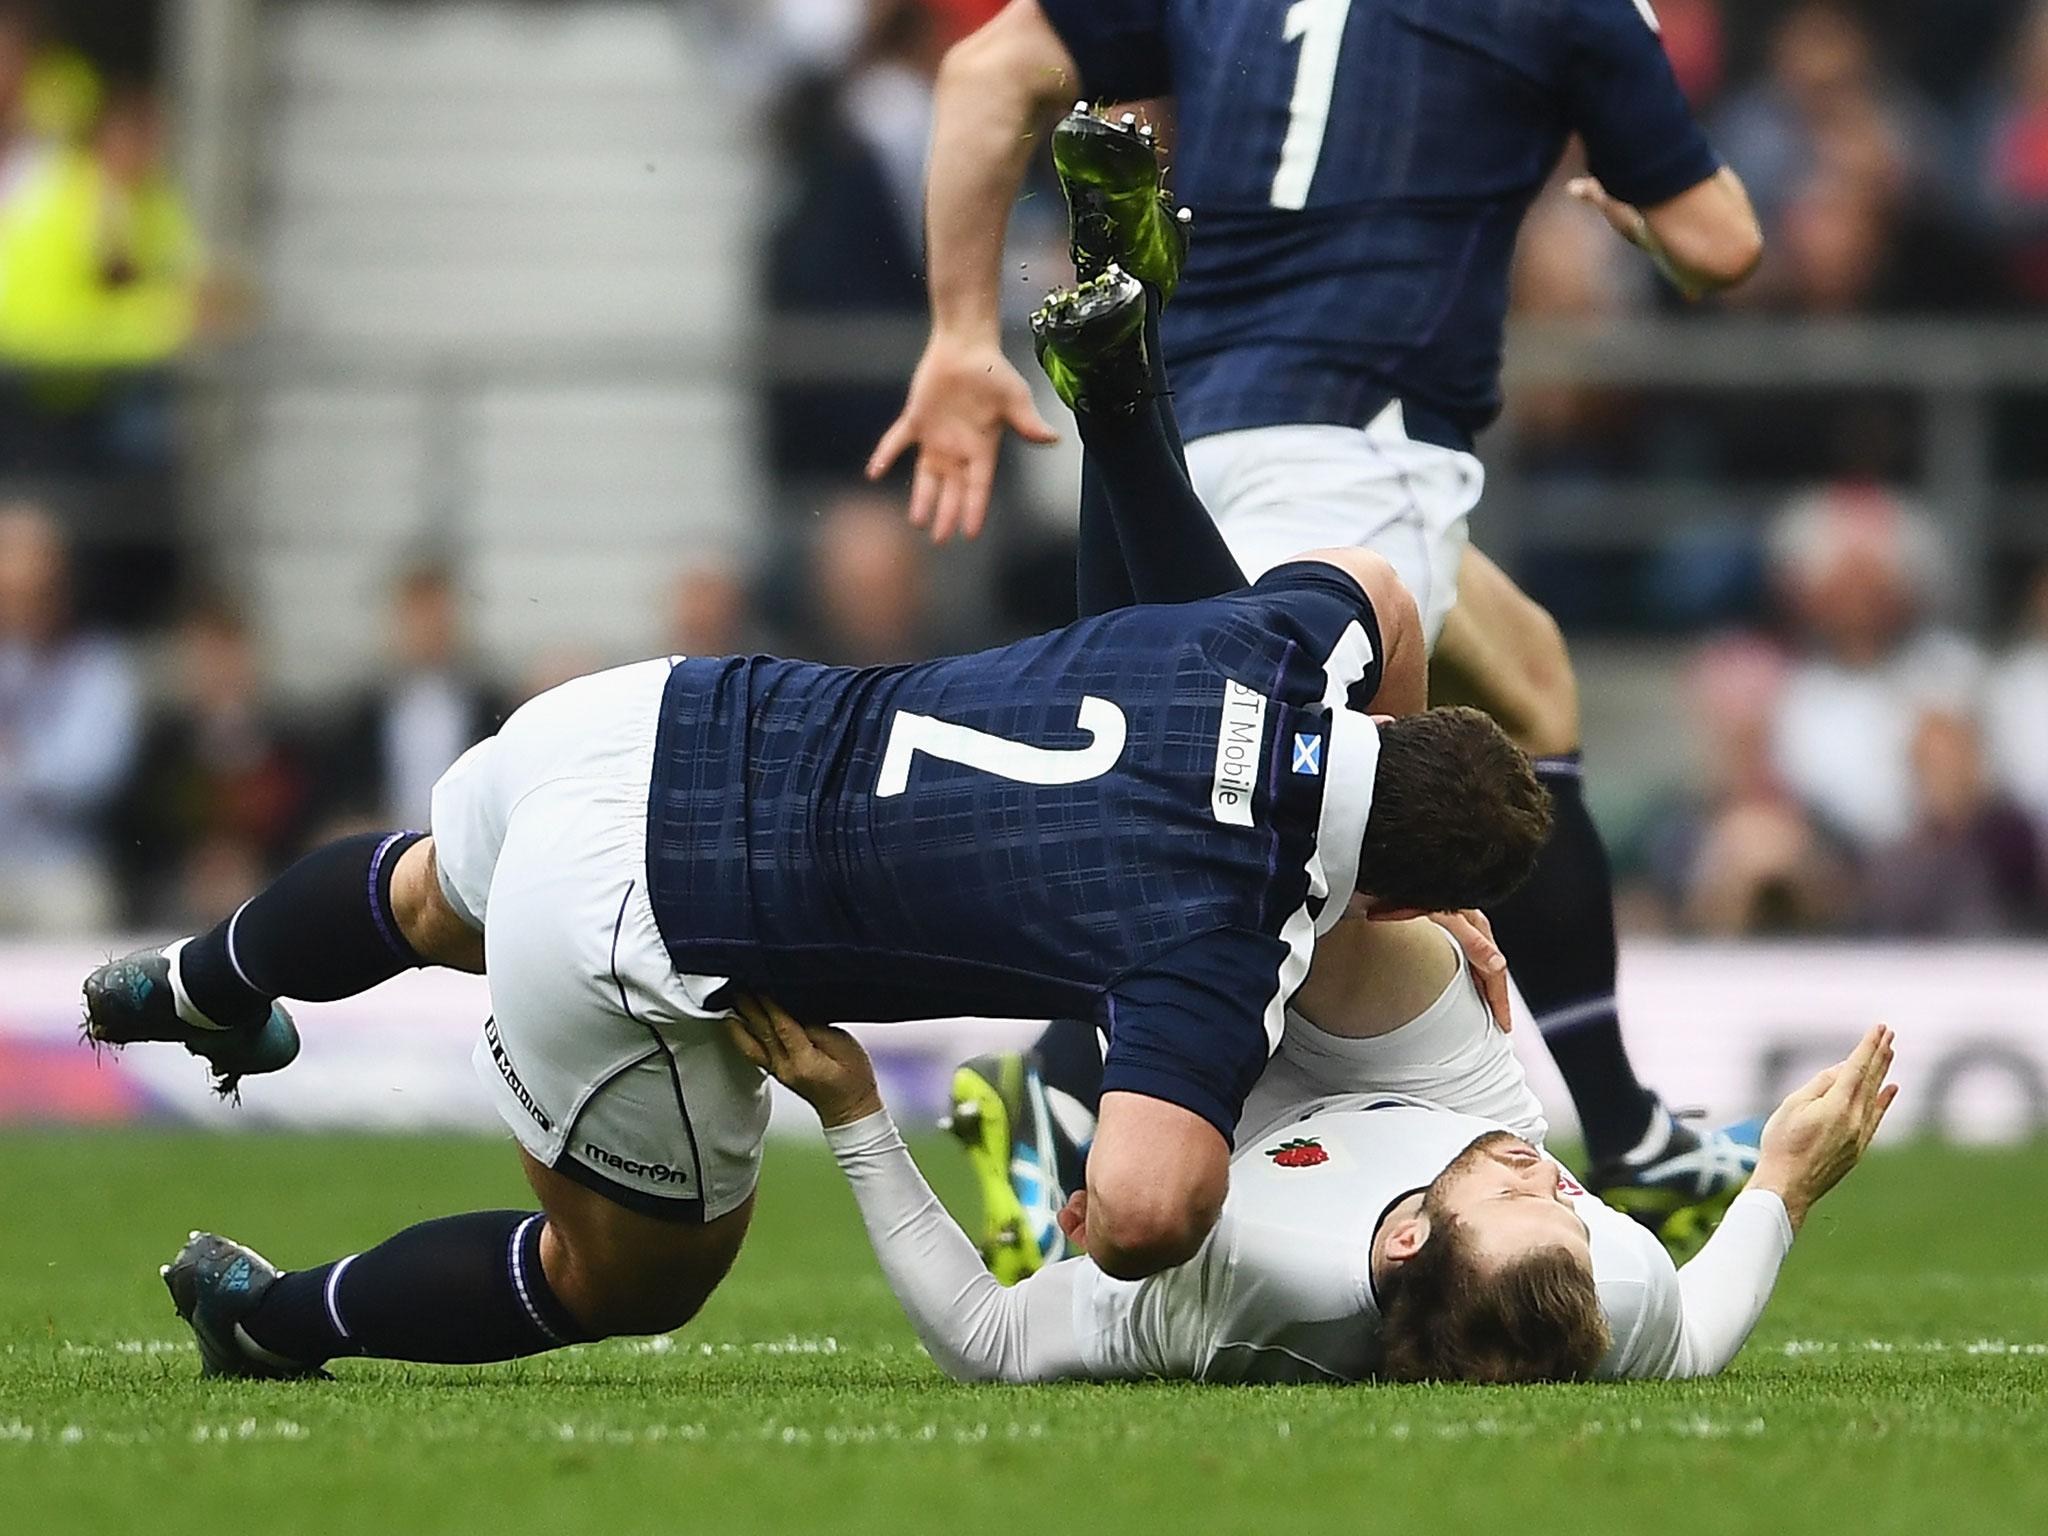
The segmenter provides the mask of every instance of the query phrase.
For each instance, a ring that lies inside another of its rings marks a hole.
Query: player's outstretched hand
[[[1784,1100],[1763,1128],[1758,1163],[1750,1185],[1778,1193],[1796,1230],[1813,1204],[1838,1184],[1860,1161],[1897,1093],[1897,1085],[1885,1082],[1893,1060],[1894,1033],[1884,1026],[1872,1028],[1845,1061],[1824,1070]]]
[[[736,1046],[747,1058],[812,1105],[825,1127],[848,1124],[882,1109],[872,1063],[863,1048],[849,1033],[834,1027],[801,1025],[772,1001],[743,994],[735,998],[736,1017],[726,1022]]]
[[[1513,1030],[1506,957],[1498,947],[1489,919],[1478,909],[1432,915],[1431,919],[1454,937],[1464,952],[1473,975],[1500,1031],[1505,1034]]]
[[[1034,444],[1057,442],[1057,434],[1036,409],[1029,386],[994,340],[970,345],[934,333],[912,379],[904,409],[879,442],[865,469],[870,481],[884,476],[908,447],[918,447],[909,515],[914,526],[929,527],[933,543],[945,542],[956,532],[973,539],[985,523],[998,453],[1006,426]]]

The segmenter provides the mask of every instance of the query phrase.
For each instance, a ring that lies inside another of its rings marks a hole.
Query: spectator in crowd
[[[432,785],[465,749],[495,730],[506,714],[506,701],[467,654],[463,643],[459,593],[451,569],[428,561],[403,570],[393,587],[388,625],[392,651],[390,667],[347,713],[345,728],[326,756],[330,771],[325,807],[329,817],[370,822],[380,826],[427,826]]]
[[[1868,927],[1886,936],[1950,939],[2041,931],[2044,889],[2039,843],[2024,814],[1994,784],[1986,772],[1978,726],[1968,715],[1948,710],[1930,710],[1914,726],[1911,752],[1916,819],[1904,838],[1877,852],[1865,874]]]
[[[2048,563],[2035,572],[2028,594],[2021,633],[2015,648],[1997,665],[1987,690],[1986,713],[1989,753],[1998,775],[2044,834],[2048,836]]]
[[[1950,131],[1916,89],[1881,68],[1875,39],[1854,9],[1833,0],[1807,0],[1787,13],[1772,37],[1765,77],[1733,98],[1720,116],[1716,141],[1750,186],[1768,236],[1765,265],[1745,301],[1830,314],[1887,310],[1951,310],[1981,307],[1996,296],[1985,283],[1985,255],[1949,193]]]
[[[1774,768],[1786,786],[1834,834],[1860,852],[1906,837],[1915,819],[1912,757],[1915,723],[1921,711],[1968,709],[1981,679],[1981,658],[1967,641],[1931,626],[1944,575],[1939,536],[1924,513],[1875,486],[1839,485],[1799,499],[1781,515],[1773,535],[1775,572],[1803,646],[1779,697],[1772,734]]]
[[[772,311],[793,317],[841,314],[922,316],[926,305],[922,252],[922,183],[937,67],[947,45],[934,17],[921,0],[878,0],[870,9],[866,35],[845,76],[810,79],[792,92],[782,117],[793,190],[769,243],[766,294]],[[772,465],[784,478],[817,480],[854,474],[897,411],[901,381],[885,377],[870,384],[777,383],[769,389],[769,452]]]
[[[176,356],[195,333],[202,269],[192,223],[166,164],[163,115],[151,90],[130,85],[110,96],[88,146],[56,153],[22,184],[0,226],[0,352],[15,363],[89,368],[159,366]]]
[[[22,180],[0,215],[0,362],[30,374],[19,459],[65,470],[165,467],[170,460],[168,395],[163,371],[191,342],[200,321],[203,275],[195,230],[165,162],[162,114],[152,92],[128,86],[109,97],[89,144],[53,153]]]
[[[714,559],[694,561],[680,570],[672,582],[669,621],[664,643],[669,655],[700,656],[738,655],[755,648],[746,587],[738,572],[728,563]]]
[[[1724,106],[1715,128],[1715,141],[1731,164],[1738,165],[1767,230],[1813,176],[1824,171],[1862,181],[1888,201],[1899,198],[1933,169],[1925,158],[1939,143],[1928,131],[1932,116],[1909,88],[1884,76],[1871,34],[1853,8],[1836,0],[1808,0],[1787,12],[1772,34],[1763,78],[1738,93]]]
[[[176,630],[170,695],[151,716],[123,814],[120,864],[135,921],[154,924],[217,920],[255,889],[294,852],[302,837],[309,788],[303,752],[266,693],[254,638],[241,611],[222,599],[206,597],[188,606]]]
[[[897,500],[877,493],[853,492],[830,504],[821,515],[810,549],[810,632],[804,648],[818,659],[839,664],[862,666],[915,660],[939,652],[926,602],[925,573],[926,547],[904,520]]]
[[[1720,937],[1821,932],[1843,924],[1853,907],[1853,888],[1847,863],[1784,787],[1772,758],[1772,730],[1788,671],[1776,647],[1757,639],[1732,637],[1709,644],[1685,673],[1685,713],[1700,771],[1699,787],[1662,819],[1649,851],[1653,877],[1669,918],[1688,931]]]
[[[0,930],[64,932],[105,924],[114,906],[106,864],[108,815],[135,757],[139,711],[137,688],[128,660],[110,640],[74,628],[70,615],[70,554],[55,521],[37,508],[19,506],[0,512]]]
[[[2006,68],[2005,91],[1992,110],[1978,174],[2008,280],[2015,294],[2033,305],[2048,304],[2048,0],[2037,0],[2027,15]]]
[[[31,177],[37,163],[49,149],[31,118],[29,94],[38,48],[36,19],[25,5],[0,5],[0,218],[13,203],[22,184]]]

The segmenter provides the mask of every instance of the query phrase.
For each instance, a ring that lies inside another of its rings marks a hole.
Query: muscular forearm
[[[1775,1193],[1752,1186],[1739,1195],[1702,1251],[1679,1270],[1678,1282],[1684,1308],[1680,1348],[1668,1374],[1674,1378],[1715,1375],[1731,1363],[1760,1319],[1793,1241],[1793,1228],[1783,1201]]]
[[[1035,7],[1012,7],[948,53],[938,77],[927,188],[928,284],[935,330],[964,340],[993,341],[999,328],[1001,261],[1009,217],[1035,148],[1062,107],[1072,102],[1077,86],[1072,62]]]
[[[1073,1265],[1054,1265],[1007,1290],[988,1272],[974,1246],[931,1191],[885,1111],[825,1131],[827,1139],[854,1192],[873,1247],[888,1282],[924,1346],[945,1373],[956,1380],[1024,1382],[1084,1375],[1072,1318]]]
[[[1762,256],[1762,234],[1745,188],[1733,171],[1724,167],[1713,178],[1666,204],[1644,210],[1637,242],[1668,280],[1689,297],[1698,297],[1738,285],[1752,275]]]

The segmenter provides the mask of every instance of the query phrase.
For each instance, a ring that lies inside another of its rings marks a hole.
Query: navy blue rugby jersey
[[[1116,100],[1176,96],[1172,190],[1195,211],[1194,238],[1182,285],[1162,324],[1185,435],[1294,423],[1367,424],[1392,398],[1403,400],[1411,436],[1462,449],[1498,413],[1500,364],[1513,248],[1522,218],[1574,132],[1584,137],[1592,171],[1615,196],[1643,207],[1666,201],[1714,175],[1720,164],[1692,117],[1660,42],[1650,0],[1038,0],[1077,62],[1087,95]]]
[[[1353,579],[1330,565],[1299,561],[1234,594],[1182,605],[1130,607],[999,649],[916,665],[856,670],[758,657],[678,661],[667,685],[653,762],[646,860],[653,907],[675,967],[774,996],[801,1019],[894,1021],[960,1015],[1093,1018],[1109,1032],[1105,1088],[1147,1093],[1203,1114],[1227,1136],[1280,1034],[1282,1008],[1304,976],[1317,929],[1334,923],[1352,896],[1378,750],[1376,727],[1358,710],[1378,687],[1380,635],[1368,598]]]

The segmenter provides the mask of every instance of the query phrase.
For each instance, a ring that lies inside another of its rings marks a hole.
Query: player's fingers
[[[1895,1084],[1888,1084],[1877,1097],[1863,1137],[1863,1145],[1866,1150],[1899,1093],[1899,1086]]]
[[[1788,1103],[1811,1103],[1824,1097],[1833,1086],[1841,1071],[1840,1067],[1828,1067],[1817,1073],[1786,1099]]]
[[[1887,1032],[1881,1024],[1868,1030],[1849,1057],[1845,1060],[1839,1085],[1852,1096],[1860,1096],[1874,1086],[1871,1074],[1875,1068],[1881,1081],[1883,1067],[1887,1064],[1883,1059]]]
[[[907,410],[886,431],[868,460],[865,469],[866,476],[870,481],[879,479],[886,474],[912,440],[914,433]]]
[[[967,485],[964,467],[956,463],[950,466],[945,474],[931,531],[932,541],[936,544],[948,542],[960,528]]]
[[[730,1017],[724,1021],[727,1031],[735,1046],[746,1059],[759,1069],[767,1070],[770,1064],[767,1053],[739,1018]]]
[[[995,461],[993,453],[975,456],[964,468],[964,490],[962,506],[962,534],[969,539],[978,538],[984,528],[992,494]]]
[[[1497,945],[1494,928],[1488,916],[1480,909],[1467,909],[1462,915],[1481,933],[1488,943]],[[1503,956],[1502,964],[1505,969],[1505,957]]]
[[[772,1025],[750,997],[742,995],[734,999],[733,1008],[739,1027],[753,1043],[758,1054],[757,1065],[761,1065],[779,1078],[783,1075],[787,1065],[780,1050]]]
[[[1059,434],[1041,415],[1026,388],[1013,403],[1006,414],[1006,420],[1011,429],[1027,441],[1043,445],[1059,442]]]
[[[927,449],[920,452],[914,473],[909,518],[913,526],[924,527],[930,523],[943,484],[934,455]]]

